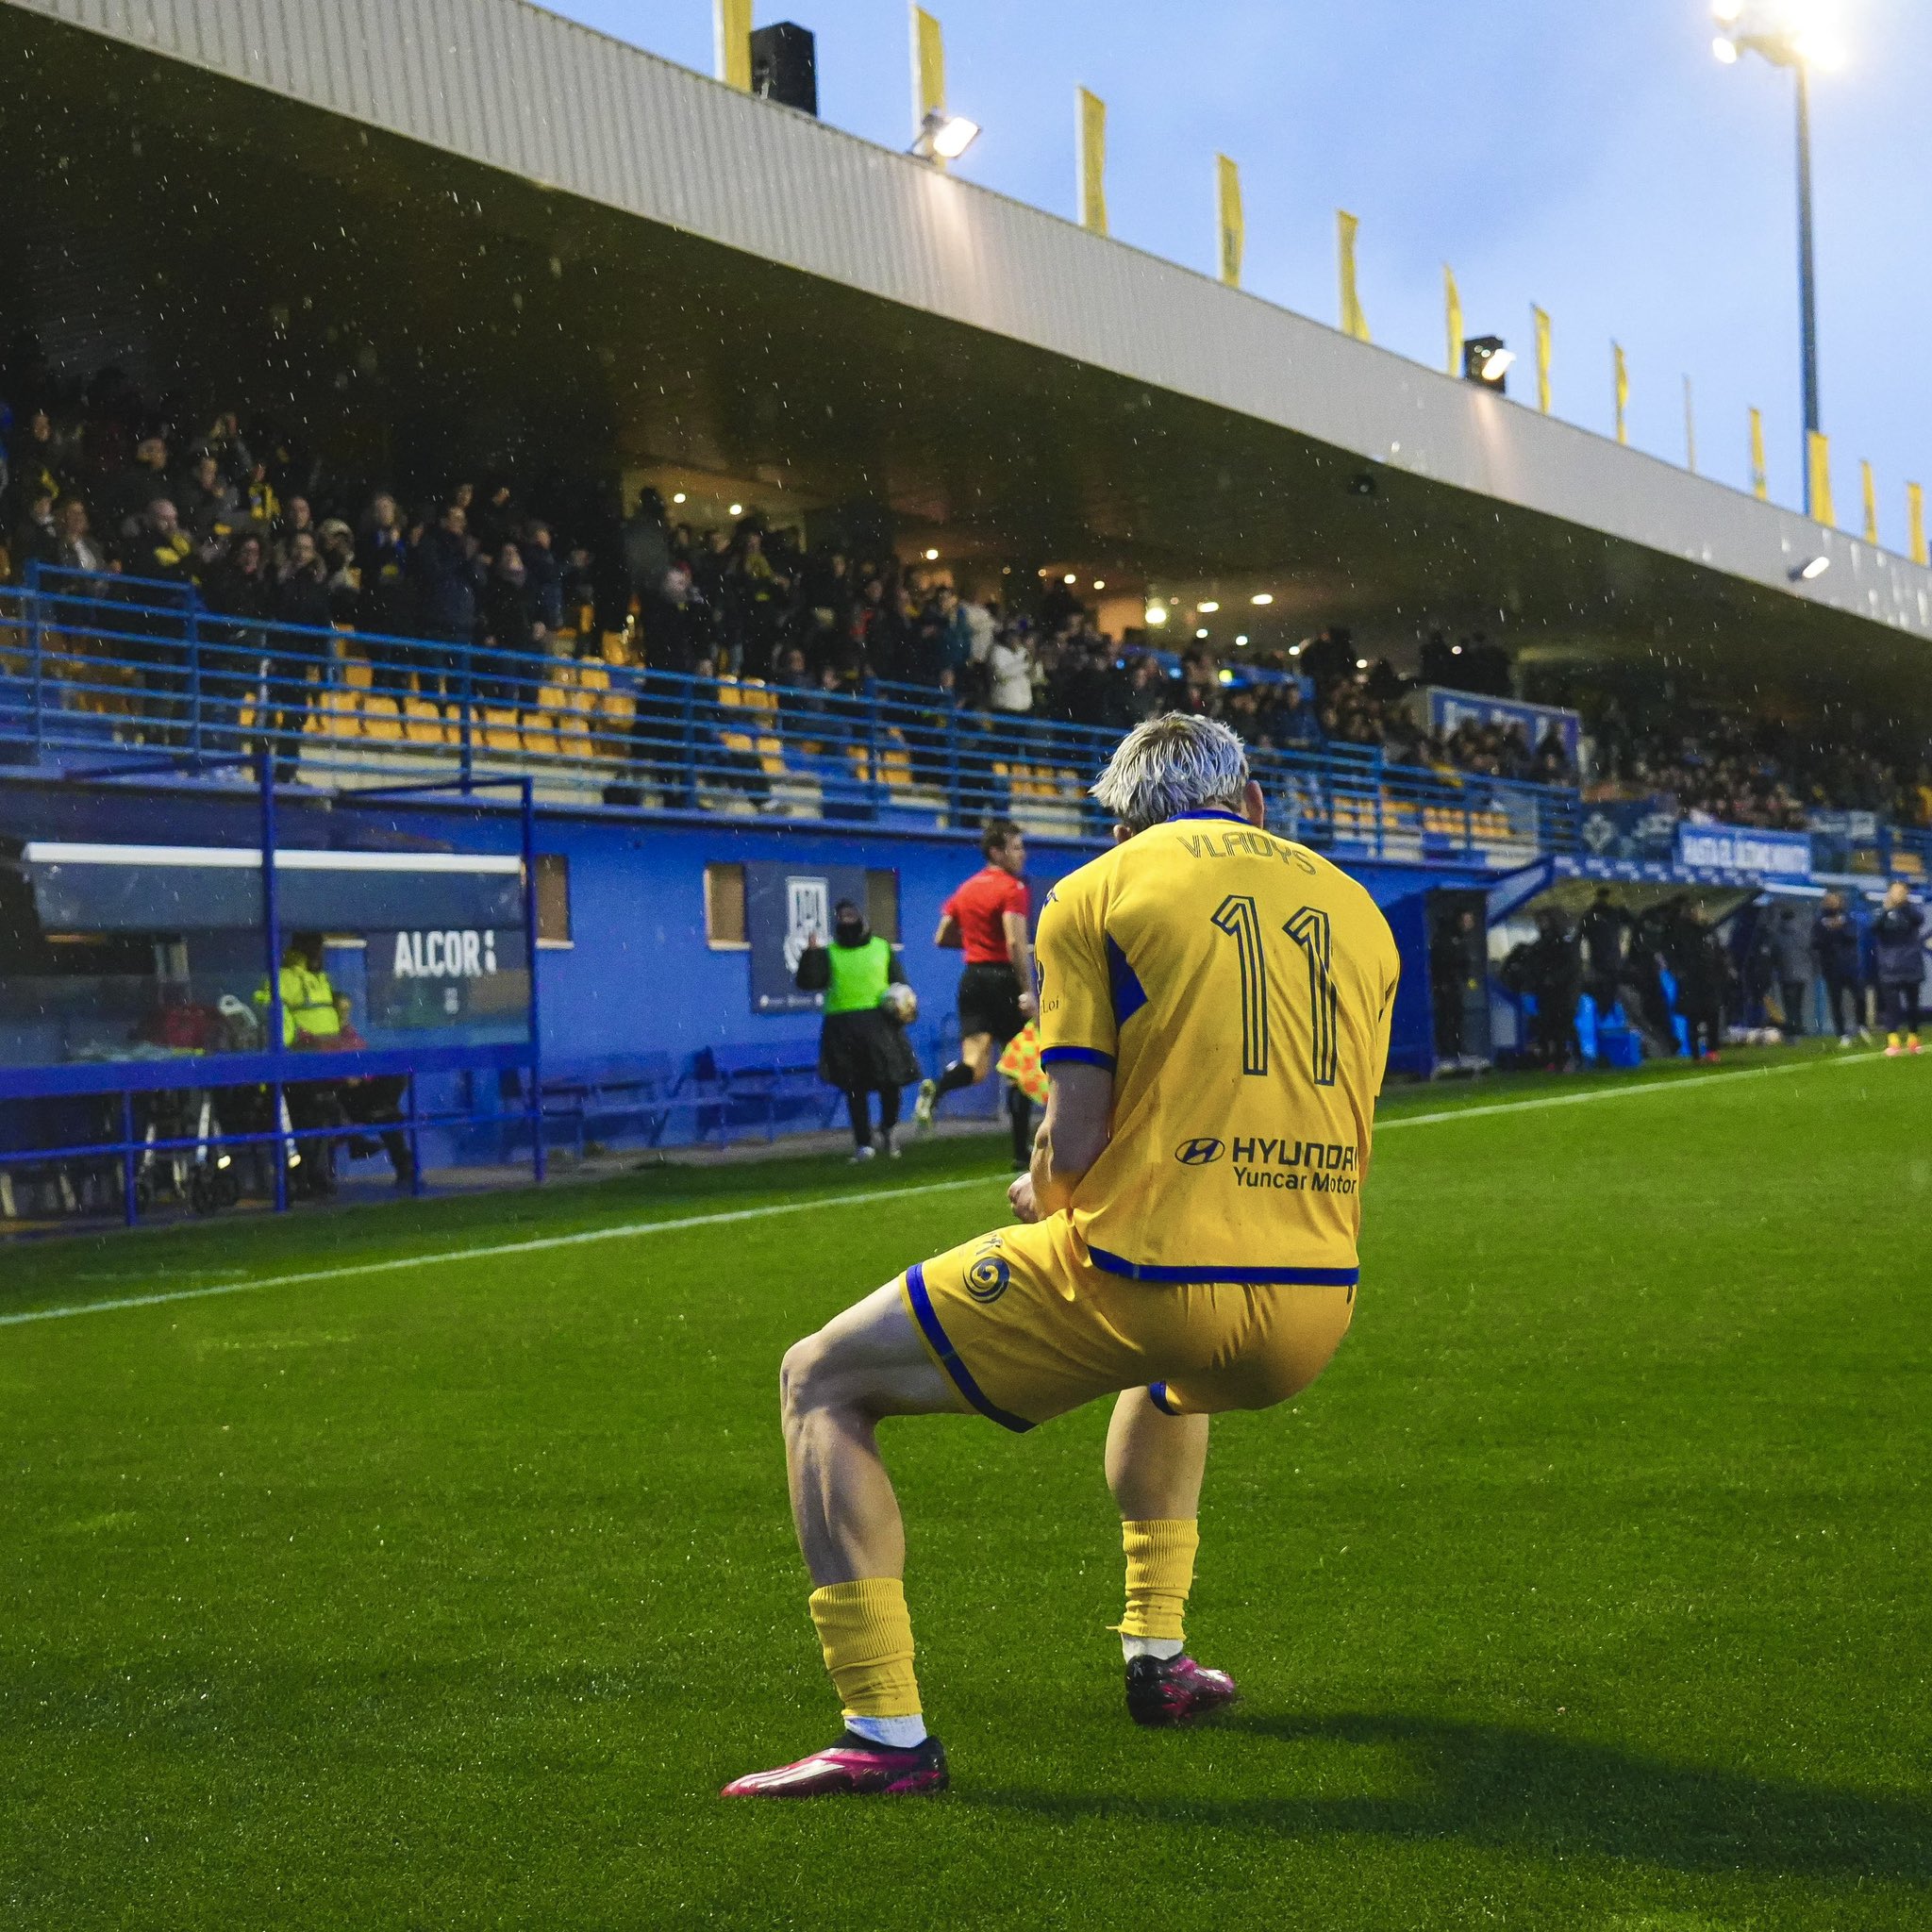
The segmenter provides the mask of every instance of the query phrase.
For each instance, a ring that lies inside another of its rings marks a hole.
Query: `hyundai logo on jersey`
[[[1224,1142],[1219,1139],[1208,1138],[1195,1138],[1182,1142],[1175,1150],[1175,1158],[1181,1164],[1194,1166],[1210,1164],[1221,1159],[1225,1150]]]

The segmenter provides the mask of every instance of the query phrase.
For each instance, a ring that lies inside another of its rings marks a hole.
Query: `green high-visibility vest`
[[[829,980],[823,1010],[829,1015],[876,1008],[890,982],[891,947],[884,938],[874,936],[857,947],[849,947],[835,942],[827,948]]]

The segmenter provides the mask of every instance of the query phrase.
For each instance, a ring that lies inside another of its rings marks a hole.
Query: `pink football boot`
[[[1129,1714],[1138,1724],[1153,1727],[1183,1726],[1228,1707],[1237,1697],[1237,1687],[1229,1674],[1201,1666],[1185,1654],[1165,1660],[1143,1656],[1130,1660],[1125,1666],[1125,1695]]]
[[[876,1796],[936,1794],[949,1788],[949,1773],[943,1745],[931,1735],[910,1749],[895,1749],[874,1743],[848,1731],[833,1745],[791,1764],[740,1777],[722,1789],[721,1797],[800,1798],[826,1795]]]

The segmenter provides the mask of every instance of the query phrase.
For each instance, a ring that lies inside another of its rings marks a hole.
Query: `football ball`
[[[910,1024],[916,1018],[919,1010],[917,994],[910,986],[901,983],[890,984],[880,997],[879,1006],[901,1025]]]

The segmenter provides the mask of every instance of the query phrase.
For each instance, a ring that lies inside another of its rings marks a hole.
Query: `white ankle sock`
[[[1165,1640],[1136,1637],[1123,1634],[1121,1641],[1124,1661],[1130,1662],[1139,1657],[1147,1657],[1161,1660],[1169,1660],[1182,1654],[1184,1647],[1184,1640]]]
[[[848,1730],[872,1742],[892,1749],[910,1749],[923,1742],[928,1735],[921,1714],[880,1718],[846,1716],[842,1721]]]

